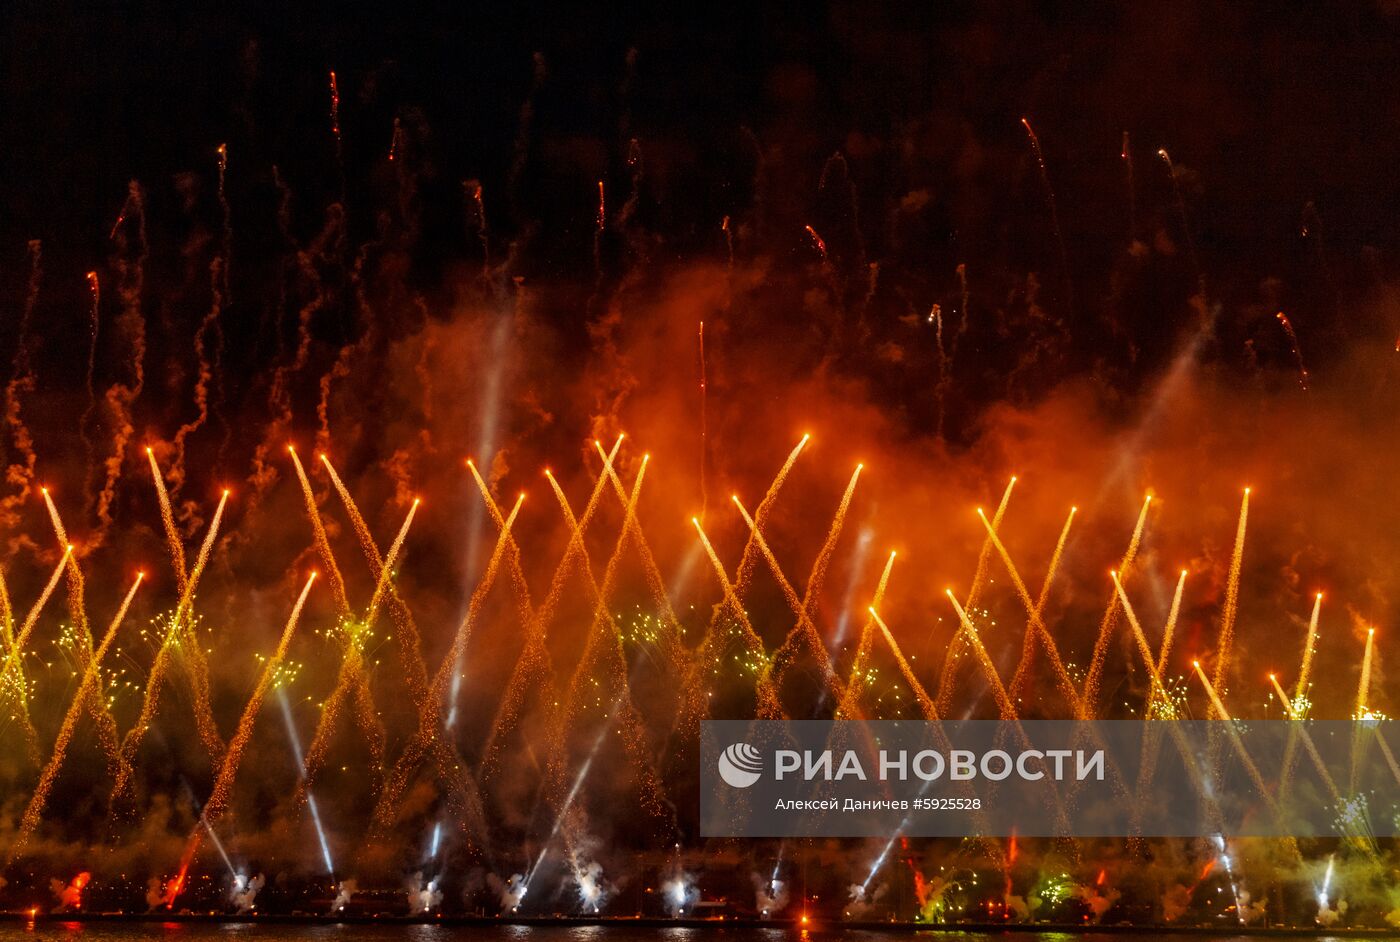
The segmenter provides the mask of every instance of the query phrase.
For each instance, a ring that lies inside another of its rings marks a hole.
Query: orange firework
[[[955,628],[943,662],[936,703],[941,716],[949,713],[958,682],[958,671],[962,664],[963,649],[967,642],[963,635],[963,628],[960,622]],[[975,608],[987,576],[993,543],[989,536],[983,541],[969,591],[963,606],[966,610]],[[1017,480],[1016,476],[1012,476],[1004,490],[992,521],[992,529],[1000,527]]]
[[[946,589],[945,593],[953,607],[962,626],[964,636],[972,646],[987,681],[992,690],[1002,718],[1007,721],[1017,719],[1017,712],[1001,680],[995,665],[987,651],[976,628],[963,606],[959,604],[951,589]]]
[[[356,622],[348,599],[344,580],[329,541],[316,499],[304,469],[294,448],[289,446],[288,451],[292,459],[312,525],[316,549],[326,569],[345,637],[341,666],[334,689],[323,705],[314,736],[306,755],[297,795],[302,798],[324,761],[339,713],[347,697],[353,697],[356,719],[371,751],[372,769],[377,775],[382,767],[385,747],[383,730],[370,686],[362,648],[363,634],[370,625]],[[384,572],[393,567],[390,561]]]
[[[88,437],[88,426],[96,408],[96,397],[94,383],[100,322],[100,307],[101,295],[99,278],[97,271],[88,271],[87,278],[91,301],[90,307],[89,342],[88,355],[85,375],[86,407],[80,420],[79,429],[88,453],[88,460],[91,461],[93,446]]]
[[[78,669],[85,672],[92,663],[94,640],[87,615],[85,582],[76,552],[68,554],[68,608],[72,622]],[[117,726],[107,703],[98,691],[91,691],[85,703],[96,725],[100,745],[109,762],[109,770],[115,775],[117,758],[119,751]],[[43,489],[42,494],[60,547],[69,546],[69,539],[49,490]]]
[[[1037,135],[1027,117],[1023,116],[1020,120],[1027,134],[1039,171],[1051,219],[1052,229],[1058,249],[1062,276],[1064,280],[1066,295],[1065,302],[1067,307],[1073,307],[1073,299],[1068,254],[1059,219],[1057,205],[1044,155]]]
[[[1193,661],[1193,669],[1204,687],[1219,719],[1226,721],[1223,725],[1242,763],[1245,767],[1259,795],[1274,815],[1278,814],[1278,809],[1274,796],[1265,783],[1259,769],[1246,749],[1237,727],[1222,701],[1217,689],[1211,682],[1201,667],[1199,661]]]
[[[762,666],[756,681],[757,712],[761,719],[778,719],[783,717],[782,707],[772,687],[768,659],[762,639],[755,630],[733,581],[729,577],[697,517],[691,519],[718,580],[724,597],[716,609],[716,617],[723,611],[741,628],[739,635],[745,654],[755,658]],[[711,633],[716,641],[720,640],[719,632],[712,628]],[[710,658],[705,657],[695,660],[698,667]],[[698,693],[691,695],[697,704],[701,702]]]
[[[1043,614],[1078,507],[1071,507],[1052,554],[1040,592],[1033,607],[1027,607],[1028,617],[1039,622],[1043,627]],[[1034,630],[1033,622],[1029,620],[1022,641],[1022,648],[1008,691],[1014,702],[1020,703],[1022,694],[1030,678],[1035,652],[1043,635],[1042,631]],[[1014,567],[1008,555],[998,542],[998,548],[1009,571],[1014,573]],[[1021,590],[1023,605],[1029,596],[1023,591]],[[1071,703],[1077,702],[1078,696],[1075,690],[1075,695],[1069,699]],[[1019,575],[1013,575],[1013,584],[1019,581]],[[1067,693],[1074,689],[1072,682],[1066,689]],[[984,521],[986,517],[979,513]]]
[[[599,691],[606,702],[614,703],[617,716],[649,813],[660,816],[667,804],[633,698],[629,680],[629,667],[623,654],[621,634],[611,609],[621,571],[620,564],[631,537],[630,521],[635,520],[635,511],[650,456],[643,456],[624,511],[624,527],[605,566],[601,583],[594,582],[590,571],[585,569],[593,610],[585,635],[583,652],[565,686],[565,694],[557,711],[551,737],[548,765],[550,788],[557,793],[565,787],[567,737],[585,709],[584,698],[595,685],[599,669],[610,683],[612,689]]]
[[[179,872],[186,873],[198,848],[203,828],[212,831],[213,823],[222,815],[228,803],[240,762],[253,731],[253,726],[265,696],[285,656],[304,604],[316,577],[316,573],[312,571],[297,599],[282,632],[277,648],[266,661],[254,690],[247,702],[216,777],[210,797],[201,811],[200,819],[187,839]],[[178,888],[171,901],[178,895]]]
[[[25,647],[42,611],[63,575],[73,550],[72,546],[67,546],[44,588],[29,611],[17,633],[13,628],[7,592],[0,581],[0,597],[3,601],[4,615],[4,630],[7,652],[3,667],[0,671],[0,695],[7,694],[17,702],[24,731],[28,756],[37,766],[41,760],[37,736],[29,711],[29,683],[25,675],[22,659]]]
[[[95,698],[100,700],[101,694],[99,668],[116,636],[118,630],[144,577],[144,573],[139,573],[125,596],[94,655],[89,661],[57,735],[51,757],[41,773],[39,781],[22,817],[19,829],[8,853],[7,862],[12,863],[22,850],[40,821],[49,794],[60,770],[69,744],[85,707]]]
[[[880,630],[896,660],[904,680],[914,694],[926,720],[936,722],[939,718],[935,705],[918,679],[891,632],[874,607],[869,607],[868,612]]]
[[[987,530],[988,536],[1000,554],[1027,613],[1029,622],[1026,634],[1038,636],[1048,655],[1061,690],[1076,717],[1084,719],[1084,706],[1064,665],[1052,634],[1044,622],[1042,615],[1050,583],[1053,578],[1074,511],[1066,522],[1048,570],[1046,580],[1039,599],[1033,602],[1023,581],[1003,543],[981,509],[976,512]],[[1017,675],[1013,675],[1012,690],[1010,694],[1014,701]]]
[[[1222,688],[1226,679],[1226,671],[1233,644],[1238,611],[1240,582],[1248,516],[1250,488],[1245,487],[1238,518],[1237,529],[1227,580],[1225,601],[1222,610],[1220,636],[1212,683],[1215,688]]]
[[[869,659],[875,624],[873,614],[865,620],[848,676],[844,695],[834,714],[837,719],[856,719],[860,717],[859,695],[863,685],[858,682],[865,670]],[[897,554],[892,551],[888,556],[871,603],[870,609],[878,610],[883,601],[895,559]]]
[[[118,289],[122,311],[116,322],[116,332],[129,348],[130,377],[109,387],[104,397],[109,419],[114,428],[110,450],[103,464],[103,484],[96,502],[99,529],[92,542],[99,544],[112,521],[111,510],[127,447],[134,432],[131,416],[132,407],[144,390],[146,345],[144,312],[142,308],[146,257],[148,252],[143,191],[136,181],[131,181],[122,220],[113,232],[118,245],[117,266],[119,272]],[[128,233],[135,228],[135,248]]]
[[[474,828],[478,838],[485,834],[483,813],[475,782],[464,768],[451,743],[440,734],[443,727],[443,708],[447,701],[453,673],[458,669],[480,616],[480,609],[495,582],[502,558],[511,542],[511,530],[526,496],[522,492],[508,515],[502,521],[494,549],[468,603],[467,610],[455,633],[449,648],[433,678],[416,733],[404,749],[381,789],[374,813],[372,827],[377,830],[386,829],[397,813],[410,777],[425,759],[432,759],[438,783],[445,791],[470,839]]]
[[[148,677],[140,712],[136,721],[123,740],[121,753],[122,765],[113,786],[111,803],[113,815],[121,812],[123,803],[131,797],[128,791],[132,785],[131,769],[140,746],[150,728],[158,708],[160,695],[165,682],[173,649],[181,636],[184,621],[191,616],[194,592],[206,567],[217,536],[229,495],[226,489],[222,495],[205,535],[187,584],[169,618]],[[210,738],[208,731],[201,733],[207,744]],[[210,759],[217,762],[217,754],[211,752]]]
[[[567,577],[575,567],[586,565],[587,551],[582,539],[599,507],[602,494],[609,479],[607,474],[598,477],[581,516],[577,517],[570,531],[570,540],[554,572],[544,600],[535,611],[526,632],[525,642],[513,668],[491,726],[483,753],[483,765],[489,773],[493,769],[503,734],[515,724],[530,682],[547,678],[551,668],[551,657],[544,642],[555,612],[562,599]],[[623,443],[623,436],[619,436],[610,452],[603,454],[604,467],[610,467]],[[544,473],[559,494],[551,471],[547,468]],[[499,508],[493,511],[493,519],[499,516]],[[567,515],[572,517],[572,509],[568,508]],[[564,499],[562,506],[569,507]],[[490,501],[487,508],[495,505]]]
[[[421,709],[422,701],[426,694],[427,680],[421,652],[421,637],[411,612],[400,597],[392,579],[391,567],[398,556],[410,522],[419,505],[419,499],[414,500],[408,517],[391,547],[387,558],[381,558],[373,537],[352,496],[326,455],[321,454],[321,460],[346,509],[367,561],[377,582],[377,592],[383,591],[387,596],[391,616],[395,622],[395,630],[399,640],[405,676],[416,705]]]
[[[174,628],[181,633],[177,641],[194,690],[197,725],[211,758],[222,754],[224,746],[213,717],[207,659],[196,632],[193,619],[186,619]],[[151,469],[176,582],[177,591],[183,595],[190,583],[182,537],[177,527],[163,475],[151,449],[146,450]]]
[[[596,275],[601,278],[602,274],[602,240],[606,223],[605,183],[600,178],[597,182],[597,203],[595,217],[593,244],[593,258]]]
[[[799,638],[805,641],[822,674],[828,693],[840,700],[839,685],[820,632],[813,621],[815,605],[830,559],[843,528],[846,515],[863,465],[857,465],[848,484],[823,544],[811,569],[803,596],[799,599],[753,519],[735,494],[733,500],[749,528],[798,621],[765,664],[771,675],[773,688],[780,691],[787,670],[795,663],[795,645]]]
[[[1111,594],[1099,627],[1084,687],[1083,698],[1086,716],[1096,715],[1099,690],[1108,650],[1119,609],[1120,594]],[[1140,545],[1149,507],[1153,497],[1149,494],[1145,499],[1140,511],[1128,547],[1120,561],[1117,571],[1121,580],[1126,581]]]
[[[0,506],[6,522],[13,526],[18,507],[28,495],[33,482],[37,459],[31,434],[22,417],[23,397],[33,392],[36,382],[32,361],[30,326],[42,281],[42,246],[40,240],[31,240],[28,245],[30,267],[25,300],[18,326],[18,342],[12,365],[11,376],[4,393],[4,420],[19,459],[9,464],[5,472],[6,483],[16,489],[0,501]]]
[[[1309,374],[1304,364],[1297,335],[1290,320],[1283,311],[1278,311],[1275,316],[1287,336],[1298,369],[1300,386],[1305,392],[1308,388]],[[1400,341],[1396,346],[1400,350]]]
[[[330,69],[329,76],[330,116],[331,129],[339,148],[341,141],[341,133],[339,113],[340,99],[336,72]]]

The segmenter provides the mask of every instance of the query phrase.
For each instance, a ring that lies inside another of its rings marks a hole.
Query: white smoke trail
[[[356,879],[351,878],[342,881],[336,886],[337,894],[331,905],[331,913],[342,912],[350,902],[358,888]]]
[[[786,882],[773,878],[766,878],[756,872],[751,875],[755,890],[755,906],[762,917],[766,918],[779,914],[789,903],[789,889]]]
[[[527,893],[527,885],[525,876],[519,873],[512,874],[508,880],[503,882],[495,873],[488,875],[487,881],[490,887],[498,896],[503,914],[517,912]]]
[[[251,912],[255,909],[255,898],[266,882],[264,876],[260,873],[250,879],[243,873],[239,871],[234,877],[230,893],[230,899],[238,914],[243,914]]]
[[[443,896],[436,878],[430,879],[425,883],[421,871],[415,873],[406,880],[405,889],[408,901],[410,915],[424,915],[435,909],[441,904]]]
[[[278,687],[278,696],[289,739],[293,749],[298,774],[304,781],[305,775],[305,765],[302,747],[284,688]],[[327,839],[317,804],[311,790],[307,786],[306,793],[308,806],[317,835],[321,852],[327,873],[334,877],[334,866]]]

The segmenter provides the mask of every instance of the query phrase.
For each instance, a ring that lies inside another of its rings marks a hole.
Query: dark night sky
[[[294,192],[295,235],[308,237],[340,190],[327,116],[326,71],[339,72],[352,238],[370,240],[395,188],[385,162],[397,116],[412,140],[423,207],[412,267],[418,287],[430,292],[453,260],[469,252],[460,181],[483,180],[492,233],[501,241],[534,229],[517,271],[539,282],[589,279],[596,179],[626,193],[628,140],[639,140],[646,178],[636,218],[656,245],[653,261],[721,253],[718,220],[755,211],[754,142],[763,150],[763,212],[749,250],[810,262],[803,225],[816,224],[848,276],[861,249],[882,267],[882,305],[897,313],[953,290],[956,264],[1008,275],[985,290],[1000,299],[1019,274],[1038,270],[1058,311],[1069,311],[1045,196],[1019,117],[1029,115],[1041,139],[1067,248],[1081,364],[1121,356],[1124,333],[1151,362],[1169,348],[1191,286],[1174,192],[1156,148],[1171,150],[1197,251],[1214,299],[1234,309],[1286,305],[1315,355],[1325,358],[1356,332],[1385,331],[1343,314],[1342,296],[1365,297],[1367,280],[1393,268],[1400,134],[1400,17],[1380,2],[1279,8],[1276,4],[1006,4],[828,4],[557,11],[547,4],[336,7],[18,4],[3,16],[3,145],[0,156],[0,276],[12,309],[23,283],[25,239],[44,239],[48,292],[79,303],[83,271],[104,264],[109,230],[131,177],[148,189],[154,243],[187,244],[192,230],[216,225],[213,148],[228,141],[235,250],[249,279],[267,245],[274,244],[272,164]],[[1131,223],[1139,239],[1173,238],[1176,262],[1126,287],[1116,283]],[[516,186],[507,184],[537,51],[548,71],[533,100],[527,157]],[[858,211],[819,189],[823,163],[838,150],[849,160]],[[1132,137],[1135,179],[1131,209],[1120,150],[1124,130]],[[1225,321],[1230,348],[1252,333],[1248,313]]]

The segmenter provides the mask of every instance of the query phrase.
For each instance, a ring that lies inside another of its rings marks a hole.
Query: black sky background
[[[407,270],[413,289],[446,306],[453,267],[476,250],[464,219],[463,180],[481,180],[496,246],[529,234],[511,274],[559,287],[559,327],[586,348],[578,292],[593,281],[592,234],[598,178],[607,180],[613,214],[629,190],[628,142],[637,140],[645,167],[635,223],[646,235],[649,265],[723,255],[722,217],[748,224],[740,250],[810,271],[815,258],[803,225],[822,231],[852,298],[861,295],[864,259],[882,264],[876,323],[953,302],[956,265],[967,262],[983,307],[1002,305],[1036,272],[1045,303],[1071,335],[1070,362],[1135,388],[1171,355],[1197,284],[1171,178],[1155,150],[1167,147],[1210,301],[1221,305],[1220,352],[1227,361],[1290,360],[1271,310],[1287,309],[1318,366],[1356,340],[1394,334],[1384,315],[1355,311],[1393,269],[1400,147],[1400,16],[1386,4],[1000,3],[745,5],[561,10],[545,4],[335,6],[21,3],[7,7],[0,50],[0,275],[7,312],[20,307],[27,239],[44,240],[46,335],[61,342],[85,325],[83,272],[106,264],[109,233],[131,178],[147,187],[155,290],[181,280],[221,216],[214,197],[215,147],[227,141],[236,289],[226,329],[253,374],[274,354],[265,330],[272,262],[286,247],[275,228],[274,164],[293,195],[293,236],[308,239],[341,189],[328,115],[327,71],[339,73],[351,242],[382,236],[398,184],[387,159],[396,117],[404,127],[421,203]],[[1043,145],[1070,268],[1065,279],[1044,189],[1020,117],[1029,116]],[[837,152],[848,162],[855,203],[820,185],[824,165]],[[635,239],[609,237],[611,276],[636,261]],[[1153,262],[1123,278],[1130,235],[1153,248]],[[511,183],[525,102],[531,106],[522,173]],[[1132,201],[1119,149],[1126,130],[1134,158]],[[164,316],[177,326],[204,306],[193,299]],[[537,52],[546,70],[534,93]]]

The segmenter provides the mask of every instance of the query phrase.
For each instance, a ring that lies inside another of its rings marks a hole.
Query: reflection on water
[[[248,923],[105,923],[51,922],[29,927],[22,923],[0,923],[0,942],[253,942],[279,942],[293,939],[317,942],[505,942],[700,942],[709,939],[720,942],[817,942],[824,938],[844,942],[896,942],[903,934],[832,928],[801,931],[794,929],[659,927],[616,925],[552,926],[446,926],[430,924],[363,925]],[[1004,942],[1106,942],[1127,938],[1152,942],[1176,942],[1194,937],[1146,931],[1132,934],[957,932],[942,934],[959,942]],[[1211,942],[1250,942],[1252,937],[1217,936]],[[919,933],[925,938],[936,933],[927,931]]]

